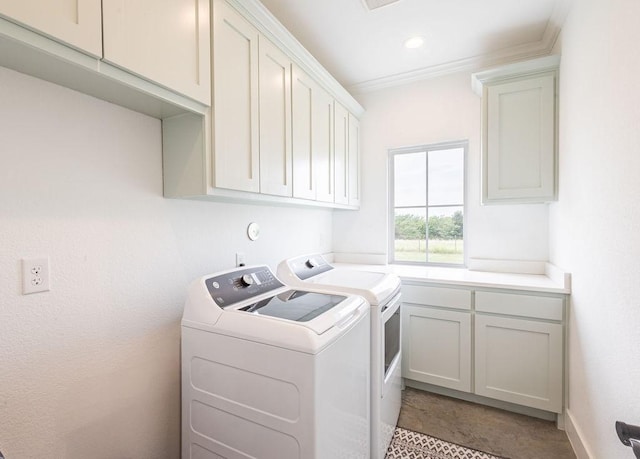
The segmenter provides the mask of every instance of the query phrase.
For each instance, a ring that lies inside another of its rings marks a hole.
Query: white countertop
[[[558,272],[556,267],[551,267],[556,271],[546,274],[522,274],[498,272],[477,271],[459,268],[433,267],[406,265],[384,265],[362,264],[332,263],[337,267],[357,269],[378,272],[387,272],[397,274],[403,282],[420,282],[446,285],[508,289],[552,293],[569,294],[571,290],[570,285],[570,275],[563,272]]]

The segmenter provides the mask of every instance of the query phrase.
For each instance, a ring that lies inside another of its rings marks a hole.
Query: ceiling
[[[346,88],[355,92],[373,90],[462,70],[476,70],[481,68],[548,54],[555,42],[568,8],[569,0],[401,0],[370,10],[363,0],[261,0],[266,7],[331,74]],[[424,47],[407,50],[403,45],[408,38],[418,35],[425,39]]]

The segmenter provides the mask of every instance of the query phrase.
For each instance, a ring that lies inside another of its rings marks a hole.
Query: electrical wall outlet
[[[28,294],[42,292],[50,290],[50,274],[49,261],[48,257],[42,258],[22,259],[23,283],[23,294]]]
[[[236,255],[236,267],[240,267],[245,266],[245,254],[242,252],[237,252]]]

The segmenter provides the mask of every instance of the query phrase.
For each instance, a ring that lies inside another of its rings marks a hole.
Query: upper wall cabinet
[[[214,181],[213,186],[227,189],[254,192],[260,192],[260,184],[258,86],[258,47],[259,33],[254,27],[224,1],[215,1],[213,19],[213,86],[214,90],[213,111],[213,155]]]
[[[334,108],[334,144],[335,166],[335,202],[348,205],[349,203],[349,165],[348,161],[349,139],[349,112],[340,104],[335,101]]]
[[[541,203],[555,200],[557,195],[557,88],[559,56],[551,56],[473,74],[474,89],[482,98],[482,192],[483,204],[502,203]]]
[[[101,0],[51,0],[47,1],[39,0],[0,0],[0,16],[24,25],[63,42],[73,47],[98,57],[102,57],[101,6]]]
[[[317,87],[312,96],[312,121],[311,125],[312,143],[313,171],[315,194],[317,201],[326,202],[331,203],[335,201],[334,164],[333,139],[334,135],[333,126],[333,98],[329,95],[327,91],[320,87]]]
[[[362,115],[362,108],[279,24],[256,0],[213,0],[213,41],[212,68],[213,104],[205,119],[191,113],[163,120],[164,196],[301,205],[327,206],[354,210],[359,206],[359,130],[357,116]]]
[[[305,72],[294,64],[292,71],[292,123],[293,153],[293,197],[334,203],[334,154],[333,137],[334,133],[333,118],[333,98]]]
[[[159,118],[163,118],[187,111],[203,114],[210,103],[210,53],[209,0],[183,0],[156,2],[149,0],[0,0],[0,65],[26,73]]]
[[[291,159],[291,63],[287,56],[260,34],[256,28],[224,1],[214,3],[214,46],[213,75],[214,99],[213,103],[214,119],[213,123],[214,143],[211,153],[215,174],[213,186],[225,189],[288,197],[292,196]]]
[[[334,105],[334,144],[335,166],[335,202],[356,207],[360,205],[360,154],[359,121],[340,104],[337,101]]]
[[[349,205],[354,206],[360,206],[360,127],[358,119],[349,112],[348,129],[348,193]]]
[[[288,57],[267,39],[261,37],[259,44],[259,114],[260,176],[260,193],[291,197],[293,188],[292,181],[291,117],[291,62]]]
[[[210,101],[209,10],[209,0],[180,0],[159,2],[155,0],[103,0],[103,28],[104,60],[164,86],[186,95],[208,105]]]

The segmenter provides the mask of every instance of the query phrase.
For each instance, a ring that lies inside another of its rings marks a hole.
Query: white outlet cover
[[[22,259],[22,277],[23,295],[47,291],[50,291],[50,274],[49,257],[38,258]]]

